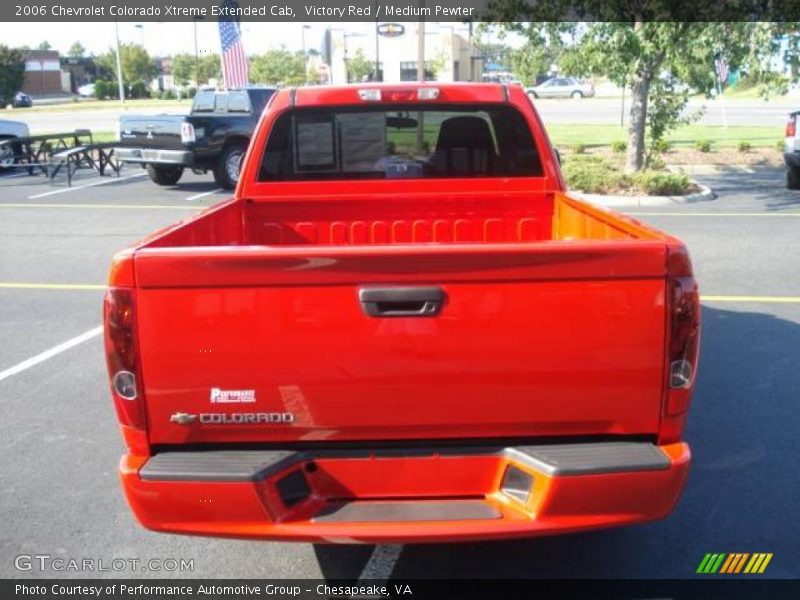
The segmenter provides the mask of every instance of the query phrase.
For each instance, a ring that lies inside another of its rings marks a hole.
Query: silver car
[[[577,99],[587,97],[591,97],[595,95],[595,91],[593,86],[571,77],[553,77],[536,86],[531,87],[526,90],[528,94],[535,98],[573,98]]]

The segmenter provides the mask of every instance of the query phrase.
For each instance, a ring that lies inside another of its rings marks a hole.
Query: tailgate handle
[[[441,311],[445,298],[445,293],[443,289],[438,287],[389,287],[385,288],[359,288],[359,299],[363,309],[366,314],[373,317],[394,317],[407,316],[428,317],[437,315]]]

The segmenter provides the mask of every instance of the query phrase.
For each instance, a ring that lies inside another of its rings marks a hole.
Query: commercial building
[[[40,96],[61,94],[64,90],[59,52],[49,50],[29,50],[24,53],[25,70],[22,91],[33,96]],[[67,73],[66,90],[69,91],[69,77]]]
[[[325,75],[331,84],[341,84],[374,79],[376,62],[378,69],[378,80],[392,83],[417,80],[418,50],[418,23],[378,23],[372,33],[351,32],[343,28],[330,28],[326,32],[323,44],[322,62],[327,64]],[[429,22],[425,24],[425,65],[426,79],[445,82],[460,81],[480,81],[483,73],[483,62],[470,43],[470,32],[466,25]],[[373,66],[365,75],[362,69],[355,69],[356,64],[363,65],[365,58]]]

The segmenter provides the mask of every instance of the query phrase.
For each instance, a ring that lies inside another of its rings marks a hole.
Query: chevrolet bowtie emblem
[[[170,422],[180,424],[186,424],[193,423],[197,418],[197,416],[189,413],[178,412],[174,414],[170,417]]]

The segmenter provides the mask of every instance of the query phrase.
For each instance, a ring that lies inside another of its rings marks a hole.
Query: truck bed
[[[456,196],[441,196],[429,198],[360,198],[331,201],[326,199],[298,201],[252,202],[228,202],[192,221],[153,239],[147,246],[153,248],[196,246],[349,246],[415,244],[490,244],[588,240],[627,241],[660,239],[661,234],[635,221],[591,206],[562,193],[550,194],[542,193],[532,199],[530,194],[502,197],[476,195],[472,197]]]

